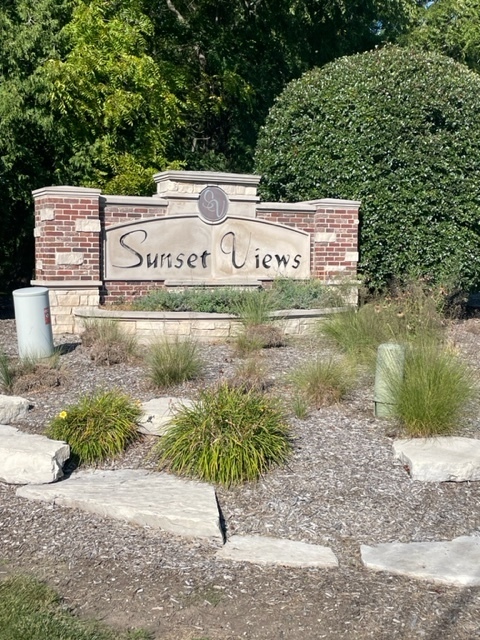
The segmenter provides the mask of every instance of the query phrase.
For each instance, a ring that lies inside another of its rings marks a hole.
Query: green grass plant
[[[2,393],[10,393],[12,390],[15,378],[15,370],[10,359],[4,352],[0,352],[0,385]]]
[[[104,318],[106,319],[90,318],[84,320],[84,331],[81,337],[83,345],[90,349],[91,357],[96,363],[106,365],[111,365],[130,362],[136,360],[138,353],[138,346],[135,334],[128,333],[116,319]]]
[[[263,348],[263,341],[260,336],[257,335],[253,332],[249,332],[244,328],[235,336],[234,345],[236,354],[240,357],[245,357],[249,358]]]
[[[362,306],[357,310],[352,308],[329,317],[319,325],[321,332],[332,340],[340,349],[357,363],[367,365],[373,368],[375,364],[378,346],[386,342],[395,342],[411,344],[428,340],[439,343],[444,339],[445,324],[441,314],[437,311],[435,298],[431,297],[420,288],[412,288],[394,296],[378,299]]]
[[[451,434],[459,426],[459,422],[467,410],[469,403],[477,394],[471,371],[467,367],[451,349],[441,347],[429,341],[409,347],[406,354],[403,381],[391,380],[395,411],[409,437],[426,437]]]
[[[287,459],[291,448],[288,427],[277,402],[254,390],[250,391],[224,383],[219,386],[204,390],[192,407],[184,407],[175,415],[167,432],[160,440],[157,450],[160,468],[167,466],[172,473],[228,486],[255,480],[274,466],[284,463]]]
[[[137,422],[141,415],[141,406],[121,391],[113,389],[108,391],[100,391],[91,395],[85,395],[75,404],[68,406],[55,417],[47,427],[46,434],[50,438],[66,441],[70,446],[72,456],[78,459],[79,463],[93,463],[116,456],[125,450],[127,446],[139,437]]]
[[[273,309],[272,299],[267,291],[262,290],[255,293],[245,294],[238,303],[234,305],[233,313],[239,317],[243,325],[247,327],[262,325],[270,322],[270,315]]]
[[[247,391],[248,390],[254,389],[258,391],[264,391],[267,385],[265,367],[262,359],[256,354],[237,363],[232,379],[228,381],[228,384],[237,386]]]
[[[272,299],[268,291],[259,291],[255,294],[249,294],[244,297],[240,303],[235,306],[234,312],[239,318],[243,326],[243,330],[236,336],[235,341],[236,351],[240,356],[249,355],[259,349],[283,346],[284,342],[284,337],[283,332],[279,326],[271,318],[273,307]]]
[[[340,402],[355,384],[355,369],[347,358],[336,360],[332,358],[324,359],[318,356],[313,359],[304,363],[290,375],[290,379],[294,386],[298,405],[298,398],[303,398],[310,404],[317,408]]]
[[[163,339],[151,344],[147,361],[148,370],[147,375],[152,385],[158,388],[162,388],[179,384],[199,376],[203,367],[203,362],[199,352],[198,344],[193,340],[187,338],[183,339],[176,337],[170,340]]]
[[[309,411],[309,401],[305,393],[300,392],[296,392],[293,397],[292,402],[292,408],[295,416],[299,419],[306,419],[308,415]]]
[[[78,619],[65,609],[58,594],[45,584],[29,577],[19,576],[12,576],[0,582],[0,639],[6,640],[149,640],[152,636],[144,631],[128,631],[124,633],[109,628],[97,622]]]

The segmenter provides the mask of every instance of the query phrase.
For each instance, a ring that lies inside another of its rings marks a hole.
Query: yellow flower
[[[65,419],[67,416],[67,412],[65,411],[63,411],[59,413],[58,417],[62,419]]]

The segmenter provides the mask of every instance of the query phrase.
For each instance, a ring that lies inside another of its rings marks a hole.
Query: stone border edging
[[[216,342],[235,337],[240,329],[241,323],[239,318],[231,314],[194,312],[156,311],[151,312],[78,307],[73,310],[74,322],[74,333],[81,334],[84,330],[84,322],[89,319],[108,320],[114,319],[130,333],[135,333],[140,343],[147,343],[153,339],[163,336],[168,338],[187,337],[203,342]],[[304,335],[319,321],[332,314],[344,311],[345,307],[319,309],[299,309],[275,311],[270,315],[273,319],[283,322],[283,328],[287,336]]]

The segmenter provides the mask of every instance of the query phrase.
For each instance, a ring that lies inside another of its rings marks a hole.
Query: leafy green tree
[[[31,277],[33,210],[30,190],[49,184],[69,183],[95,186],[117,193],[152,193],[151,174],[168,166],[241,171],[250,171],[258,130],[275,97],[289,81],[314,65],[321,65],[337,56],[366,49],[404,33],[416,15],[418,0],[264,0],[159,0],[156,4],[145,0],[4,0],[0,8],[0,184],[2,188],[2,226],[0,230],[0,280],[11,281]]]
[[[45,61],[60,56],[64,46],[61,29],[70,19],[70,0],[9,0],[0,6],[0,186],[2,194],[1,204],[0,247],[0,281],[3,287],[19,283],[21,279],[30,277],[33,260],[33,207],[31,190],[54,182],[62,172],[59,158],[66,143],[64,133],[52,114],[45,107],[45,97],[42,93],[42,81],[38,71]]]
[[[436,0],[422,11],[418,26],[405,36],[404,41],[408,44],[419,47],[427,51],[435,51],[451,57],[478,72],[480,68],[480,0]]]
[[[368,285],[381,289],[393,278],[407,275],[432,277],[438,282],[455,280],[467,286],[480,285],[480,101],[480,76],[445,56],[392,47],[339,59],[290,83],[272,109],[259,138],[255,168],[262,174],[261,193],[265,199],[291,201],[325,197],[361,199],[360,266]]]
[[[154,60],[149,53],[149,40],[152,34],[152,25],[138,0],[77,0],[71,20],[62,30],[69,51],[63,58],[50,60],[44,65],[43,72],[51,111],[70,135],[72,142],[70,164],[81,169],[81,184],[102,187],[106,192],[151,194],[153,190],[152,174],[167,167],[166,146],[174,131],[182,123],[182,104],[175,94],[181,88],[182,76],[171,72],[169,65]]]
[[[182,75],[170,73],[170,67],[156,63],[148,53],[151,24],[138,2],[97,0],[7,0],[0,9],[0,185],[2,189],[2,224],[0,228],[0,282],[7,287],[20,281],[28,282],[32,275],[33,257],[33,206],[31,190],[53,184],[74,184],[99,186],[118,193],[153,193],[152,174],[166,166],[165,148],[170,136],[181,121],[181,104],[174,93],[181,85]]]
[[[408,29],[416,17],[419,3],[415,0],[366,0],[360,3],[355,0],[232,0],[225,2],[214,0],[162,0],[147,9],[155,26],[155,59],[174,61],[175,68],[183,70],[188,80],[183,98],[187,108],[184,128],[175,136],[174,148],[178,156],[186,159],[190,168],[213,168],[238,171],[251,170],[253,153],[259,128],[275,98],[289,81],[313,66],[320,66],[341,55],[369,49],[380,43],[397,37]]]

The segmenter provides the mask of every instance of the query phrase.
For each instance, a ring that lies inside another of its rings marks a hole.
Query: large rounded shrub
[[[444,56],[393,47],[382,49],[339,59],[290,83],[276,101],[259,136],[255,167],[263,176],[260,189],[263,199],[291,201],[330,197],[361,200],[360,267],[370,287],[381,288],[393,277],[427,275],[439,282],[455,282],[470,286],[480,284],[480,76]]]

